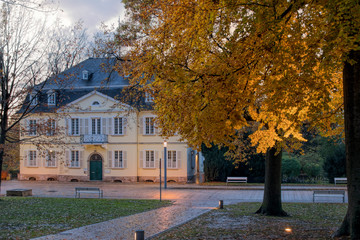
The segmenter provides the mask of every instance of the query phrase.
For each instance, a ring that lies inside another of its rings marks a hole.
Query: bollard
[[[135,240],[144,240],[145,239],[144,236],[144,230],[136,230],[135,235]]]
[[[219,200],[219,209],[223,209],[223,200]]]

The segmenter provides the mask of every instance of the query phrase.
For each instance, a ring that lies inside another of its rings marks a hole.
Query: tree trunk
[[[4,151],[2,147],[0,147],[0,174],[1,176],[3,162]],[[0,178],[0,193],[1,195],[1,191],[2,187],[1,188],[2,182],[1,177]]]
[[[349,203],[347,213],[340,228],[335,234],[335,236],[342,236],[350,234],[351,239],[360,239],[360,50],[355,51],[351,51],[348,56],[350,60],[356,62],[352,65],[349,61],[344,63],[343,76],[344,99],[345,127],[346,160],[346,162],[348,197]]]
[[[281,170],[282,150],[278,154],[275,146],[267,151],[266,155],[265,176],[265,181],[264,196],[262,205],[256,213],[260,213],[265,215],[278,216],[287,216],[287,213],[282,209],[281,192]]]

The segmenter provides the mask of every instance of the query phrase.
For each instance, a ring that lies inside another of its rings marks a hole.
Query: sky
[[[87,28],[89,34],[91,35],[96,32],[99,28],[102,22],[106,24],[117,24],[119,17],[121,21],[125,16],[125,12],[124,7],[121,0],[56,0],[55,5],[57,9],[57,16],[61,19],[63,24],[69,26],[73,25],[76,22],[81,19],[84,23],[84,27]]]

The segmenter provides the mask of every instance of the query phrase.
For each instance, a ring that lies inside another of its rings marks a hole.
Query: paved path
[[[130,216],[119,218],[104,222],[86,226],[56,234],[38,238],[42,240],[51,239],[134,239],[134,232],[140,229],[145,231],[145,237],[150,237],[170,228],[188,221],[196,217],[217,207],[219,200],[224,200],[224,204],[231,204],[241,202],[261,202],[263,197],[263,186],[228,186],[230,187],[208,186],[205,187],[191,184],[169,184],[167,189],[162,191],[162,199],[170,200],[174,201],[174,205]],[[0,194],[5,194],[7,189],[24,188],[32,189],[34,196],[41,197],[74,197],[74,187],[83,186],[99,187],[103,189],[105,198],[146,199],[159,199],[159,184],[131,183],[132,184],[121,183],[83,182],[72,183],[66,182],[40,182],[18,181],[4,181]],[[325,187],[291,186],[283,187],[282,196],[283,202],[312,202],[312,192],[316,189],[323,189]],[[324,189],[346,189],[344,186],[335,188],[330,186]],[[324,202],[333,202],[333,199],[326,199],[325,197]]]

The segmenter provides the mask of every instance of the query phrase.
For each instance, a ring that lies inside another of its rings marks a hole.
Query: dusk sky
[[[125,12],[124,7],[121,0],[58,0],[57,7],[58,5],[58,15],[62,20],[65,25],[72,25],[81,18],[84,22],[84,27],[88,29],[88,32],[91,36],[98,29],[102,22],[108,24],[117,22],[119,18],[124,20]]]

